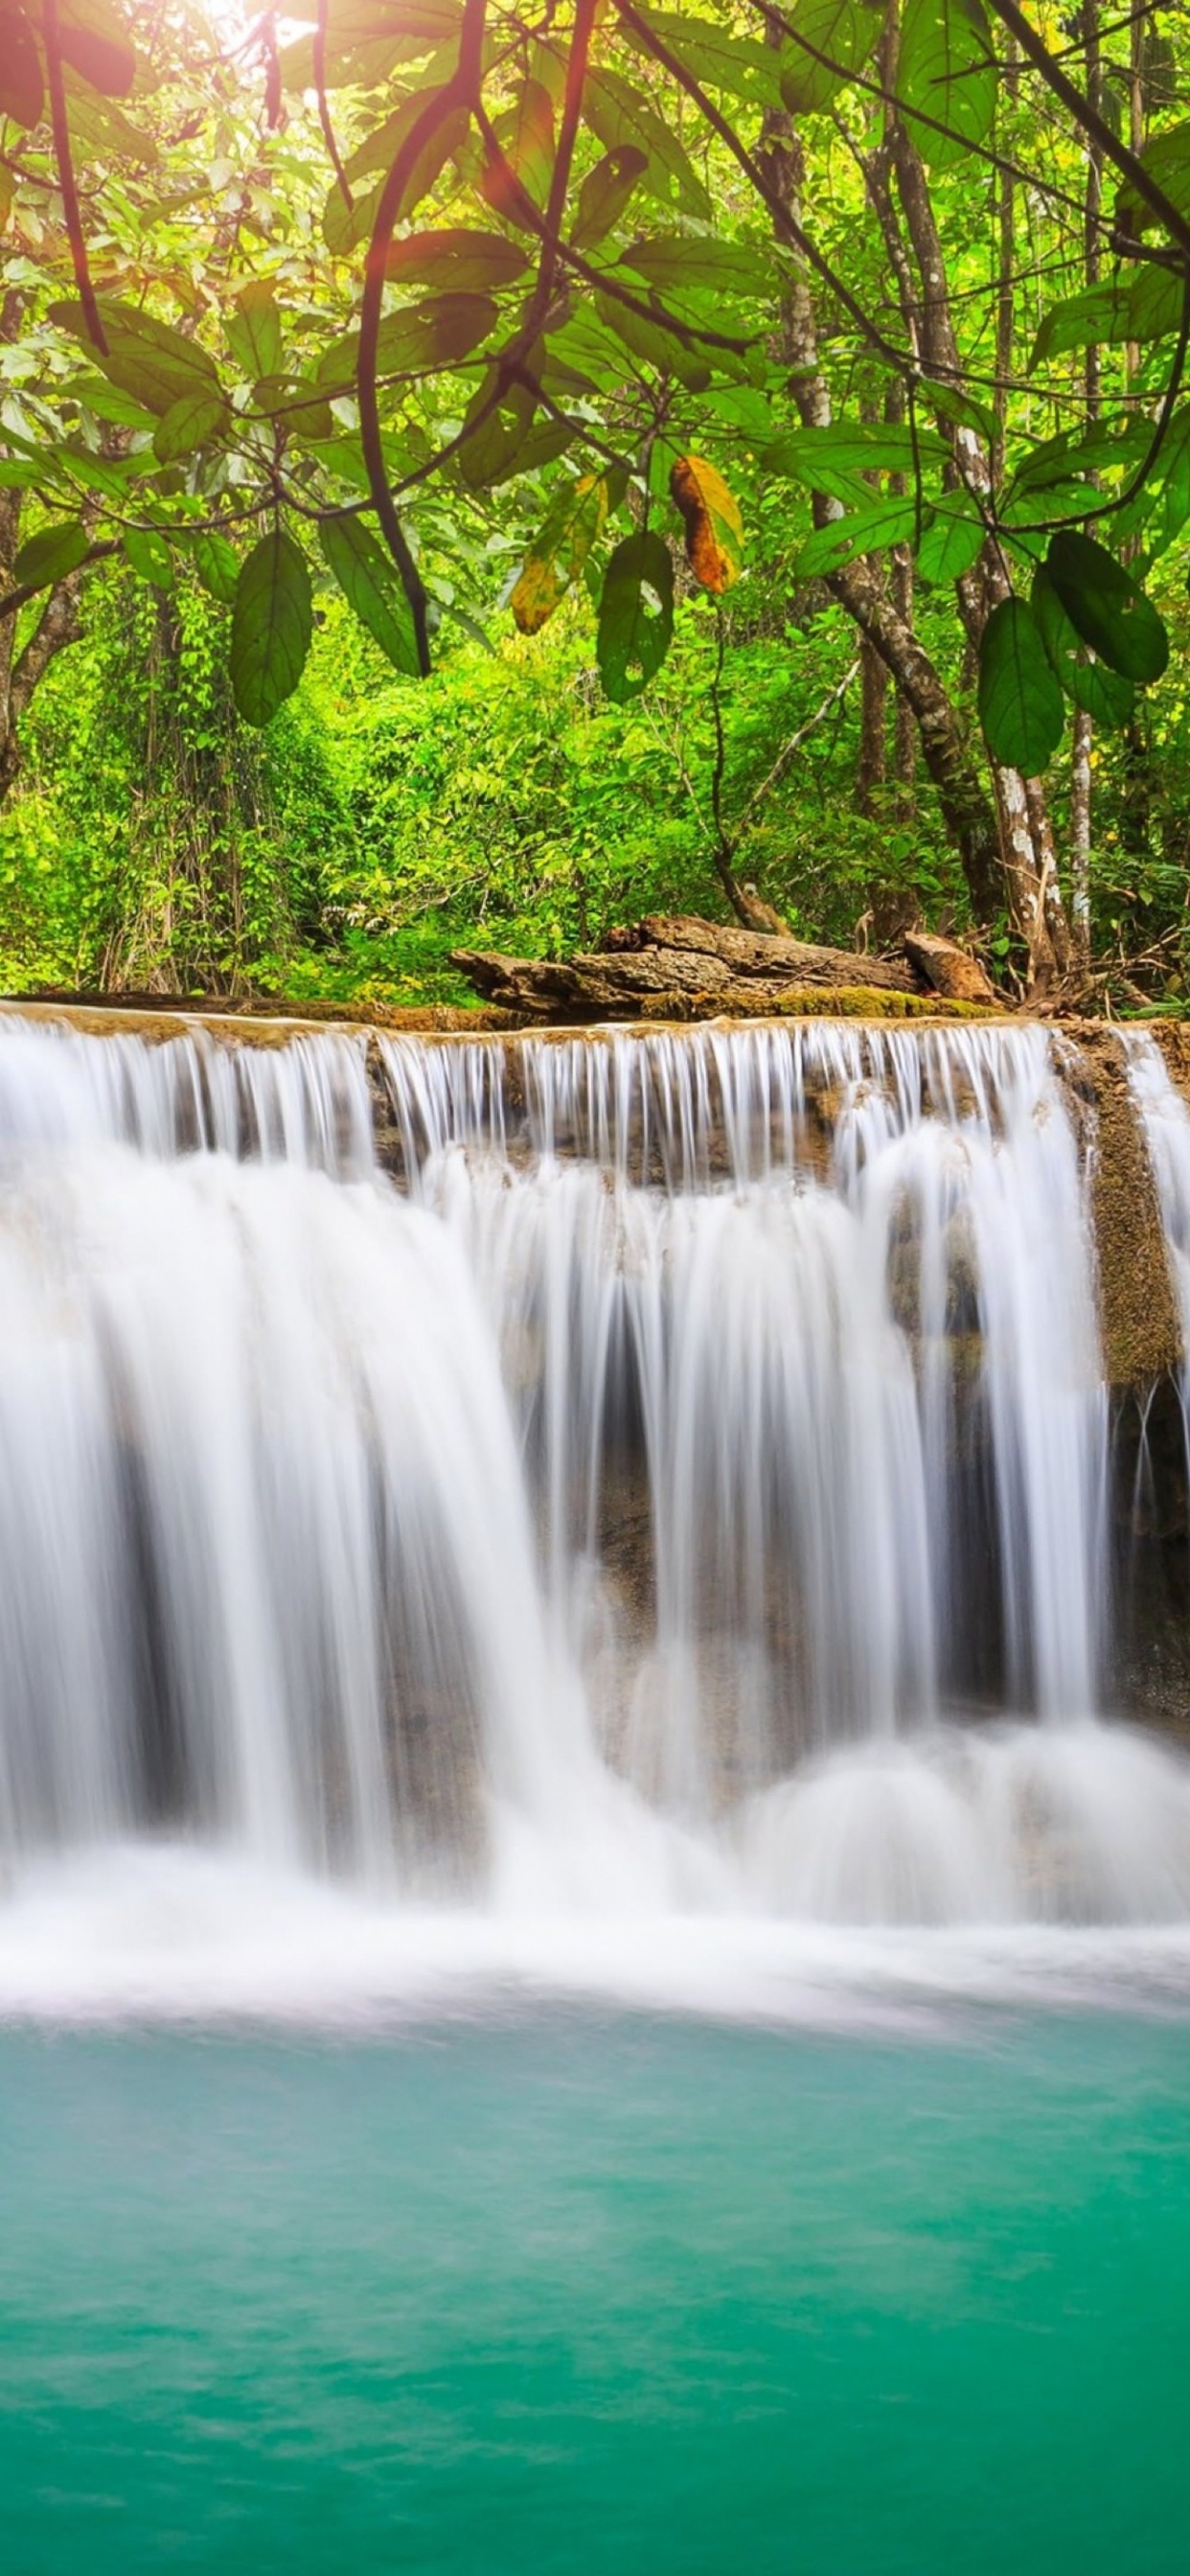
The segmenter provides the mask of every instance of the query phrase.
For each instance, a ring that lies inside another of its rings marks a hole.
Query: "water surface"
[[[1005,2576],[1182,2576],[1190,2557],[1190,2023],[1153,2016],[970,2009],[905,2033],[778,2031],[566,2010],[345,2038],[11,2030],[0,2039],[0,2481],[7,2576],[112,2576],[147,2567],[290,2571],[459,2570],[470,2576],[725,2576]]]

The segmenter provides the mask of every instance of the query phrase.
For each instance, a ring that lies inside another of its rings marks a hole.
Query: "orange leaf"
[[[684,521],[687,557],[698,583],[715,595],[724,593],[738,579],[742,566],[744,534],[741,512],[731,491],[715,467],[704,459],[689,453],[677,458],[670,475],[670,494]]]

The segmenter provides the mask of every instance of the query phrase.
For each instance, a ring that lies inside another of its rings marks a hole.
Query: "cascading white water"
[[[0,1016],[0,1848],[10,1859],[165,1834],[440,1901],[453,1891],[515,1910],[772,1912],[865,1922],[1190,1915],[1190,1794],[1175,1759],[1092,1724],[1100,1669],[1106,1419],[1080,1155],[1047,1035],[1038,1029],[865,1030],[834,1023],[516,1042],[374,1040],[329,1034],[266,1047],[81,1035]]]
[[[1190,1354],[1190,1108],[1173,1082],[1157,1041],[1149,1030],[1135,1029],[1121,1033],[1129,1083],[1145,1136],[1161,1214],[1172,1281],[1182,1324],[1184,1349]],[[1183,1403],[1190,1401],[1190,1372],[1183,1377]]]

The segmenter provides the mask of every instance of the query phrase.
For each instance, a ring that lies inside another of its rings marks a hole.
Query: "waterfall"
[[[1141,1121],[1156,1187],[1173,1287],[1182,1326],[1184,1350],[1190,1354],[1190,1109],[1173,1082],[1157,1042],[1149,1031],[1137,1029],[1122,1033],[1130,1089]],[[1190,1380],[1183,1371],[1183,1404],[1187,1402]]]
[[[1107,1425],[1084,1156],[1055,1043],[1040,1027],[865,1028],[836,1022],[514,1040],[300,1035],[280,1044],[229,1044],[196,1026],[161,1041],[0,1017],[0,1856],[28,1857],[177,1839],[439,1905],[780,1912],[864,1920],[1190,1913],[1190,1798],[1172,1756],[1093,1724],[1104,1669]]]

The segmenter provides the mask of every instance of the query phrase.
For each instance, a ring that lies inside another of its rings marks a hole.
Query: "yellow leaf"
[[[608,507],[606,480],[588,475],[564,487],[529,551],[510,599],[514,620],[522,633],[534,635],[547,623],[579,572],[602,530]]]
[[[704,459],[689,453],[676,459],[670,475],[670,494],[684,521],[687,558],[698,582],[711,593],[721,595],[737,581],[742,567],[744,532],[740,510],[731,491],[715,467]]]

